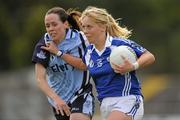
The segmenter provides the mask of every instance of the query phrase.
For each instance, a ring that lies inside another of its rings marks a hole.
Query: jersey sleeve
[[[86,54],[86,50],[85,53],[82,58],[82,61],[85,65],[86,63],[85,58]]]
[[[130,42],[130,47],[133,48],[133,49],[135,52],[137,56],[138,57],[139,57],[146,51],[147,51],[145,48],[133,41],[129,40]]]
[[[118,45],[126,45],[132,48],[135,52],[137,56],[138,57],[139,57],[146,51],[147,51],[145,48],[133,41],[128,39],[121,39],[119,40],[115,40],[113,44]]]
[[[42,64],[45,68],[47,67],[49,62],[50,54],[48,51],[42,49],[41,46],[45,46],[45,44],[44,37],[40,39],[36,45],[33,53],[32,59],[32,63],[38,63]]]
[[[86,48],[89,44],[89,42],[87,38],[83,32],[81,30],[79,33],[81,38],[84,42],[86,46]]]
[[[83,63],[85,63],[87,67],[90,63],[90,60],[93,46],[91,45],[90,45],[86,48],[85,53],[82,58]]]

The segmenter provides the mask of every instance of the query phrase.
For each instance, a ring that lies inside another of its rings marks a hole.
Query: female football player
[[[36,78],[38,85],[48,98],[49,102],[52,106],[54,114],[57,120],[90,120],[93,114],[94,105],[94,99],[92,93],[92,86],[89,80],[90,79],[88,71],[83,71],[74,67],[69,64],[63,59],[61,58],[63,54],[67,53],[80,59],[84,53],[84,51],[86,46],[84,41],[81,35],[77,30],[79,27],[73,16],[68,15],[64,9],[59,7],[54,7],[47,11],[44,20],[47,33],[43,37],[37,44],[34,51],[33,55],[32,60],[35,64],[35,72]],[[50,48],[51,45],[58,47],[56,48],[57,52],[55,53],[51,53],[45,49]]]

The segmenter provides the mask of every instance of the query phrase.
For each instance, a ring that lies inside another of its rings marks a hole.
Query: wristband
[[[63,54],[63,52],[59,50],[56,55],[59,57],[61,57]]]
[[[133,64],[134,70],[137,70],[139,68],[139,64],[140,63],[136,62],[134,63]]]

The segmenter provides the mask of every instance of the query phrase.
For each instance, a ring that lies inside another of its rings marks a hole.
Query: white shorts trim
[[[138,95],[128,95],[130,96],[114,97],[108,97],[103,99],[100,107],[101,114],[103,118],[103,119],[107,119],[107,118],[110,113],[111,112],[115,110],[121,111],[122,112],[128,115],[132,116],[132,120],[142,120],[143,114],[144,116],[144,112],[143,101],[142,96]]]

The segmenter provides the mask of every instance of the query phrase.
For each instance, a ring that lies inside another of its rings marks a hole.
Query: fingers
[[[120,65],[119,65],[112,63],[113,67],[115,73],[120,73],[122,75],[126,73],[127,72],[124,64]]]
[[[56,112],[57,114],[61,114],[63,117],[66,113],[66,116],[70,116],[71,113],[70,110],[69,106],[65,105],[61,106],[63,107],[58,107],[56,108]]]
[[[53,41],[48,41],[46,44],[46,46],[49,46],[52,42]]]
[[[113,68],[115,73],[119,73],[123,75],[124,74],[132,70],[132,65],[129,60],[125,57],[121,55],[121,57],[123,61],[123,63],[119,65],[112,63],[112,68]]]
[[[42,49],[47,50],[48,50],[48,47],[44,46],[41,46]]]
[[[121,57],[123,60],[127,60],[126,59],[122,54]]]
[[[70,113],[70,109],[67,105],[62,107],[63,109],[63,110],[67,116],[70,116],[71,112]]]
[[[58,114],[62,114],[60,115],[64,116],[64,113],[61,107],[57,107],[56,109],[56,113]]]
[[[46,43],[46,46],[41,46],[42,49],[47,50],[48,50],[50,46],[52,43],[51,41],[50,41]]]
[[[50,52],[51,53],[56,55],[57,51],[59,50],[56,45],[52,42],[50,43],[49,44],[45,46],[41,46],[41,48]]]
[[[64,116],[64,113],[62,108],[59,109],[61,115]]]

